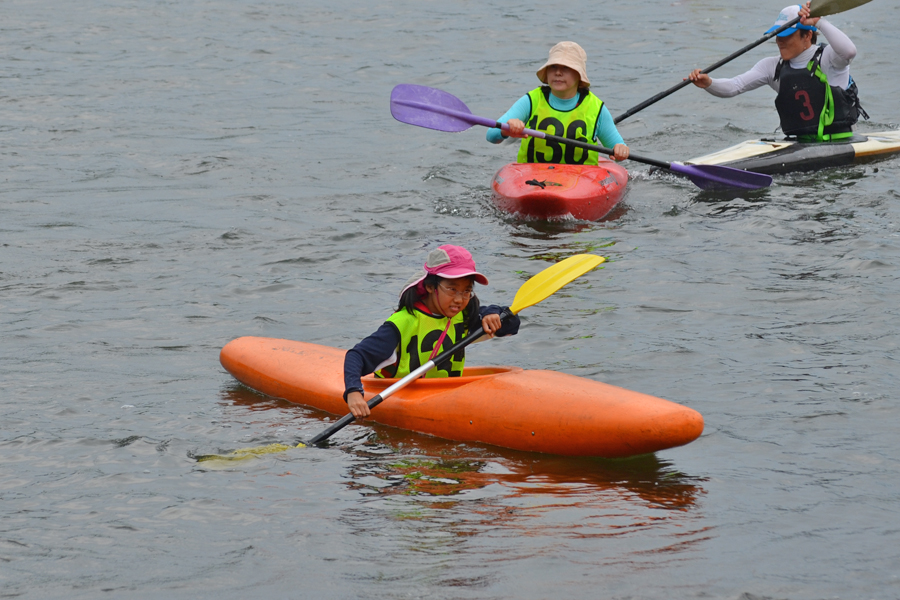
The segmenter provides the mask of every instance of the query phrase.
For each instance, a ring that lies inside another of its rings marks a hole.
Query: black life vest
[[[794,68],[782,59],[776,68],[775,79],[781,81],[775,103],[781,122],[781,127],[785,135],[792,136],[814,137],[816,141],[826,141],[852,136],[852,124],[858,121],[860,114],[869,118],[860,105],[856,83],[851,79],[847,89],[829,85],[827,78],[820,66],[821,58],[826,44],[821,44],[811,60],[802,68]]]

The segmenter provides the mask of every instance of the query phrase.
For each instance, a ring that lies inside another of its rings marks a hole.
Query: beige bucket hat
[[[536,72],[537,76],[542,83],[547,83],[546,71],[549,66],[556,64],[562,65],[570,68],[574,70],[579,74],[582,85],[587,86],[591,85],[586,73],[586,61],[587,57],[586,53],[579,44],[569,41],[564,41],[558,43],[550,49],[548,61]]]

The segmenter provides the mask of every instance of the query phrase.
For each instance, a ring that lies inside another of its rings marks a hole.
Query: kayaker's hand
[[[525,123],[518,119],[510,119],[507,123],[509,126],[509,130],[505,131],[504,135],[511,137],[522,138],[527,137],[523,132],[525,128]]]
[[[354,391],[347,394],[347,403],[351,412],[356,419],[362,419],[370,415],[371,412],[364,398],[363,394]]]
[[[703,89],[707,88],[711,85],[712,81],[709,75],[701,72],[701,69],[695,69],[689,74],[688,79],[696,86]]]
[[[488,314],[482,320],[482,327],[484,331],[489,337],[493,338],[495,333],[499,330],[502,325],[502,322],[499,315],[495,314]]]
[[[818,17],[814,18],[809,18],[810,10],[810,1],[808,0],[800,9],[798,12],[798,16],[801,17],[800,24],[808,26],[815,26],[819,19]]]
[[[627,159],[629,155],[629,151],[628,147],[624,144],[616,144],[613,149],[614,153],[613,156],[617,161],[621,161]]]

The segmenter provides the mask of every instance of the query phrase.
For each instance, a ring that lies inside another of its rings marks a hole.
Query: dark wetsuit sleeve
[[[501,328],[495,333],[495,337],[502,337],[510,335],[515,335],[518,331],[520,324],[520,318],[516,315],[512,315],[510,318],[503,322]],[[503,311],[505,307],[494,305],[489,305],[487,306],[481,306],[480,309],[479,314],[482,319],[487,315],[492,314],[499,314]]]
[[[393,323],[385,322],[372,334],[361,341],[345,354],[344,373],[345,388],[344,397],[345,402],[349,392],[356,391],[363,392],[361,377],[373,372],[377,366],[389,358],[395,352],[400,340],[400,335],[398,329]]]

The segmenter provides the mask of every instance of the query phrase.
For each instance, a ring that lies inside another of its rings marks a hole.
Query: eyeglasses
[[[443,291],[449,295],[467,300],[471,298],[474,294],[474,290],[470,289],[463,291],[458,291],[454,289],[448,288],[443,285],[439,284],[438,287],[440,287]]]

